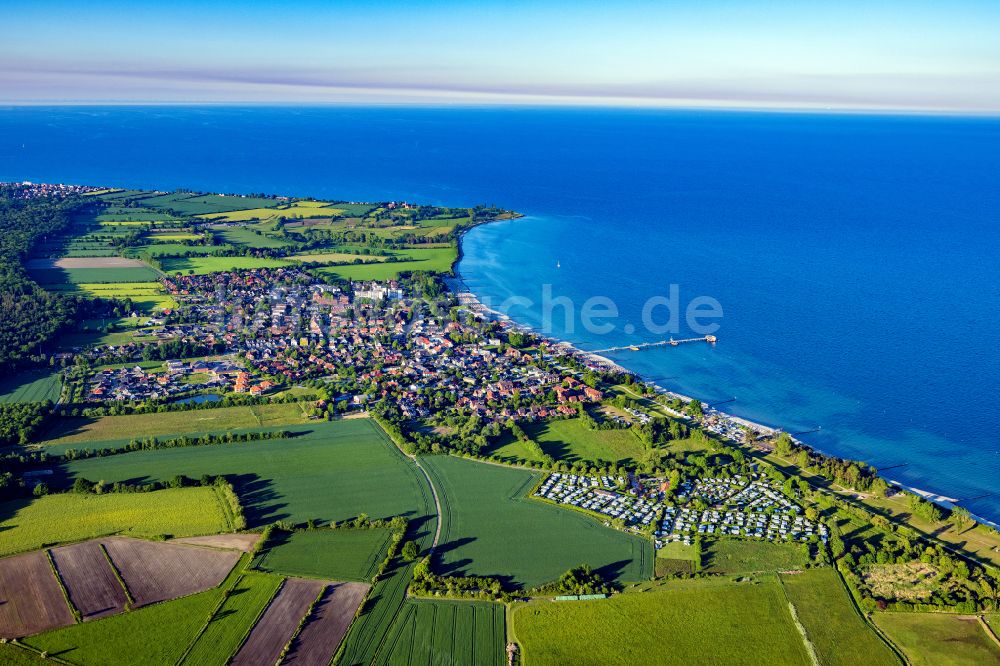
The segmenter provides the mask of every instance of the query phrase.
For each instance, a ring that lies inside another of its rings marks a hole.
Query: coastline
[[[685,403],[698,399],[666,388],[644,377],[639,373],[623,366],[604,356],[579,349],[569,341],[554,338],[515,320],[506,313],[487,307],[467,285],[459,269],[461,261],[464,257],[463,242],[465,234],[476,227],[470,227],[457,238],[458,257],[452,267],[453,275],[445,278],[446,286],[456,297],[461,305],[484,317],[501,322],[514,329],[535,335],[552,347],[560,349],[588,362],[591,366],[630,375],[650,386],[659,394],[678,399]],[[959,506],[961,500],[944,494],[919,488],[879,473],[880,477],[892,486],[915,494],[949,510]],[[754,430],[760,434],[769,436],[785,430],[777,426],[771,426],[713,408],[707,408],[706,413],[733,424]],[[977,522],[1000,531],[1000,522],[970,512],[971,517]],[[836,454],[826,452],[793,436],[792,441],[819,454],[839,458]]]

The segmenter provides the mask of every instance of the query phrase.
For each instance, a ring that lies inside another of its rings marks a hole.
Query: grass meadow
[[[809,666],[811,662],[779,584],[772,580],[739,583],[720,579],[697,579],[648,586],[603,600],[568,602],[536,601],[514,605],[510,613],[511,631],[523,649],[523,662],[532,666],[553,666],[567,664],[650,663],[684,665],[706,663],[706,655],[712,655],[711,664],[773,664]]]
[[[836,570],[830,567],[807,570],[794,574],[781,574],[780,578],[784,591],[818,656],[823,666],[855,666],[860,663],[869,666],[902,666],[901,660],[867,623],[856,608]]]
[[[977,666],[1000,663],[1000,648],[986,633],[977,618],[973,616],[938,613],[876,613],[874,617],[875,622],[903,652],[914,666]]]
[[[587,563],[609,579],[619,581],[640,581],[652,578],[654,553],[651,544],[645,539],[608,528],[581,513],[558,507],[526,497],[540,477],[532,472],[447,456],[432,456],[421,459],[421,463],[431,476],[440,498],[442,515],[441,538],[435,554],[435,568],[445,574],[495,576],[510,586],[529,588],[554,580],[572,567]]]
[[[214,488],[193,487],[142,493],[119,493],[100,495],[61,493],[38,498],[9,500],[0,504],[0,556],[36,549],[54,544],[114,534],[126,536],[149,537],[162,535],[185,536],[216,533],[230,529],[220,498]]]
[[[788,570],[799,569],[807,564],[801,544],[729,539],[715,539],[707,546],[704,562],[705,570],[710,573],[717,573],[721,574]]]

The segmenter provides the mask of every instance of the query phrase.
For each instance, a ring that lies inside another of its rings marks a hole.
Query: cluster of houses
[[[629,527],[639,528],[651,525],[662,507],[657,501],[640,497],[626,489],[627,483],[625,477],[597,477],[572,474],[554,473],[547,477],[535,492],[536,496],[598,513],[613,519],[620,519]]]
[[[139,366],[98,371],[89,377],[87,396],[90,401],[96,402],[111,401],[163,399],[190,392],[194,389],[230,390],[239,380],[240,375],[245,375],[241,368],[230,360],[189,362],[171,361],[165,362],[165,370],[150,372]]]

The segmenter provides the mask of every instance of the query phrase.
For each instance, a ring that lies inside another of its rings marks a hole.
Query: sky
[[[1000,1],[994,0],[794,0],[610,2],[536,0],[404,2],[338,0],[279,2],[96,0],[4,0],[0,28],[0,104],[103,103],[176,103],[529,104],[693,107],[874,109],[992,113],[1000,112]]]

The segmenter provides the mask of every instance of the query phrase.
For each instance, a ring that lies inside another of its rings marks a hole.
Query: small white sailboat
[[[559,261],[557,259],[556,269],[561,268],[561,265]]]

